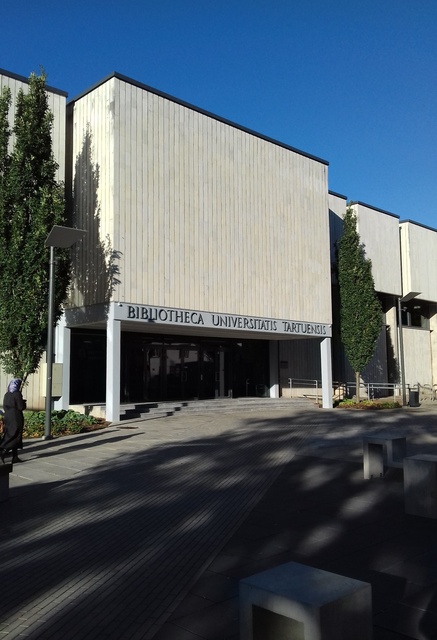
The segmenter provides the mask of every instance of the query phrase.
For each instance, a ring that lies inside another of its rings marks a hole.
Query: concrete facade
[[[433,276],[433,266],[437,252],[437,231],[410,221],[400,221],[398,216],[361,202],[352,202],[351,206],[357,218],[357,228],[367,257],[371,259],[375,288],[381,300],[385,323],[373,357],[362,376],[362,382],[401,383],[399,320],[399,309],[402,317],[402,335],[405,382],[407,386],[422,387],[433,389],[437,387],[436,368],[437,353],[434,332],[437,320],[437,288]],[[331,193],[329,197],[331,236],[331,257],[335,260],[334,244],[341,234],[341,221],[346,211],[346,197]],[[338,371],[342,380],[353,380],[353,373],[344,356],[334,327],[334,362],[337,366],[334,377]],[[334,293],[333,304],[335,316],[336,306]]]
[[[119,342],[121,333],[170,334],[197,343],[197,339],[262,340],[269,341],[269,380],[259,378],[256,387],[273,396],[281,395],[280,362],[285,363],[290,338],[314,341],[319,372],[328,355],[322,339],[330,340],[332,320],[330,290],[329,226],[327,216],[327,163],[227,122],[115,73],[68,105],[68,148],[72,150],[72,206],[74,226],[88,230],[87,238],[77,250],[73,295],[67,306],[67,325],[71,329],[89,326],[88,309],[94,305],[94,323]],[[113,414],[117,416],[120,381],[112,373],[121,366],[119,347],[107,342],[107,385],[112,384]],[[216,363],[217,395],[235,395],[235,389]],[[111,281],[105,251],[105,240],[116,256],[117,279]],[[288,381],[293,363],[291,359],[285,374]],[[305,256],[314,255],[310,268]],[[89,265],[90,252],[98,258]]]
[[[333,383],[354,380],[352,372],[344,356],[339,337],[338,316],[339,302],[335,279],[335,244],[340,235],[348,198],[329,191],[327,162],[237,125],[118,74],[112,74],[67,104],[65,93],[48,87],[49,104],[54,114],[53,149],[59,165],[58,178],[65,181],[71,225],[87,230],[86,239],[73,249],[73,283],[64,318],[57,329],[55,359],[61,366],[62,394],[55,406],[102,406],[110,420],[118,419],[122,403],[155,401],[172,396],[179,399],[244,395],[290,396],[302,394],[316,396],[326,407],[332,404]],[[383,307],[385,322],[373,359],[363,374],[363,382],[395,383],[400,381],[399,309],[404,322],[402,330],[405,380],[408,385],[437,385],[437,285],[433,276],[437,242],[437,231],[410,221],[400,222],[398,216],[360,202],[352,202],[360,236],[372,264],[375,286]],[[26,395],[31,408],[44,407],[44,381],[38,373],[30,378]],[[10,86],[14,100],[19,90],[28,88],[26,79],[0,70],[0,85]],[[1,373],[0,384],[6,387],[6,377]]]

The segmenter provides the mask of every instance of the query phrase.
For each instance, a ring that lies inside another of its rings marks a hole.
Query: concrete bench
[[[378,477],[383,477],[386,468],[403,468],[403,461],[406,455],[406,438],[388,433],[380,433],[373,435],[363,437],[363,462],[364,478],[367,479]]]
[[[367,583],[297,563],[290,562],[247,578],[240,581],[240,640],[263,640],[267,638],[291,638],[299,640],[372,640],[372,618],[371,585]]]
[[[407,514],[437,519],[437,456],[429,454],[419,454],[412,456],[406,457],[404,461],[404,497],[405,511]]]
[[[0,461],[0,502],[6,501],[9,497],[9,475],[12,471],[13,466],[11,463],[3,464]]]

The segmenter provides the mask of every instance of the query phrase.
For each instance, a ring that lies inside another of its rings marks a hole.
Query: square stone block
[[[297,563],[290,562],[247,578],[240,581],[240,640],[272,640],[278,638],[288,638],[296,640],[372,640],[372,618],[371,584]]]
[[[437,456],[429,454],[420,454],[405,458],[404,463],[404,497],[405,511],[407,514],[437,519]]]
[[[383,477],[386,468],[393,467],[402,468],[404,459],[406,455],[406,438],[390,434],[380,434],[363,437],[363,464],[364,478],[366,479]]]

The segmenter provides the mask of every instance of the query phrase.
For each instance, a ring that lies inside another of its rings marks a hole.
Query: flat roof
[[[432,231],[437,232],[437,229],[431,227],[415,221],[410,219],[405,219],[407,220],[402,220],[401,219],[400,224],[406,223],[410,223],[428,230]]]
[[[328,194],[342,199],[347,200],[347,196],[340,194],[331,190],[328,190]]]
[[[129,84],[168,100],[232,127],[271,143],[316,161],[325,165],[329,165],[329,162],[311,154],[302,151],[275,139],[269,137],[231,121],[172,96],[147,85],[134,80],[117,72],[113,72],[68,102],[68,106],[72,105],[83,97],[111,79],[115,78],[121,81]]]
[[[349,204],[354,205],[360,205],[368,208],[381,213],[394,217],[398,219],[400,218],[400,216],[395,214],[368,204],[361,201],[354,201]]]
[[[24,83],[28,85],[29,83],[29,78],[16,74],[0,68],[0,75],[2,75],[19,81]],[[47,91],[66,97],[68,96],[68,93],[62,90],[53,87],[48,85],[45,86]]]

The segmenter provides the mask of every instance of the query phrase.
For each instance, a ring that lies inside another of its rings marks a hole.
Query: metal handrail
[[[402,387],[400,383],[360,382],[360,388],[366,389],[368,399],[374,399],[376,390],[392,392],[390,395],[402,395]],[[316,379],[288,378],[289,389],[304,388],[314,388],[316,392],[316,398],[318,398],[320,388],[322,388],[321,381]],[[332,385],[336,394],[347,396],[352,395],[352,390],[356,389],[356,382],[343,382],[333,381]],[[408,392],[416,388],[420,389],[420,384],[415,385],[406,385]],[[437,390],[435,394],[437,400]]]
[[[318,402],[319,394],[319,388],[321,388],[321,381],[314,379],[306,379],[292,378],[288,378],[289,386],[290,390],[294,388],[314,388],[316,397],[316,402]],[[294,387],[293,386],[294,383]]]

